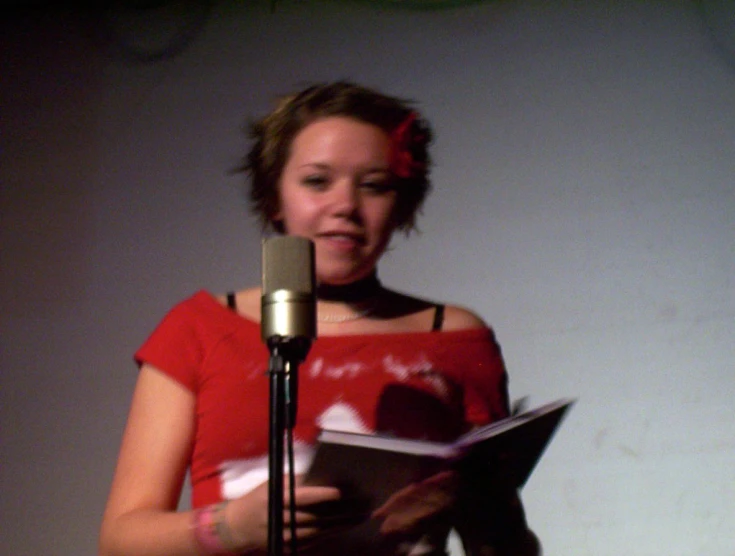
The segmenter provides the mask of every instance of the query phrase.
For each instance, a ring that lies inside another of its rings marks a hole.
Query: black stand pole
[[[281,556],[283,552],[283,498],[284,484],[283,477],[285,418],[285,367],[283,358],[277,353],[272,353],[270,360],[270,427],[269,436],[270,440],[269,453],[269,496],[268,509],[269,513],[268,532],[268,540],[269,556]]]
[[[302,361],[309,348],[309,342],[300,337],[290,340],[269,342],[271,351],[269,367],[270,383],[270,415],[269,448],[268,555],[273,556],[282,556],[284,552],[284,542],[283,538],[284,522],[284,447],[285,432],[295,427],[296,417],[298,362]]]

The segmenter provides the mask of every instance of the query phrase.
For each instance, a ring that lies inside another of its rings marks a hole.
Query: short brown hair
[[[249,197],[251,209],[260,219],[264,229],[270,225],[280,232],[284,230],[272,219],[279,209],[278,184],[295,136],[308,125],[318,119],[333,116],[341,116],[377,126],[392,137],[401,127],[403,139],[401,148],[411,161],[410,169],[393,176],[397,181],[398,200],[396,210],[397,228],[407,233],[416,227],[416,217],[430,188],[429,174],[430,166],[428,146],[432,138],[431,128],[412,107],[411,101],[385,95],[375,90],[345,81],[310,85],[299,92],[281,97],[271,113],[249,125],[248,134],[253,143],[242,164],[237,170],[249,175]]]

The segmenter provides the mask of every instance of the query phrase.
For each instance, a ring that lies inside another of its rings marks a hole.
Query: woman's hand
[[[383,520],[379,531],[384,534],[405,533],[412,531],[420,522],[449,510],[455,502],[458,483],[458,476],[452,471],[445,471],[434,475],[420,482],[411,484],[395,493],[380,507],[373,512],[372,517]]]
[[[232,535],[232,539],[242,551],[265,551],[268,547],[268,523],[269,519],[268,504],[268,482],[266,481],[248,493],[237,499],[231,501],[225,509],[225,519]],[[339,501],[341,497],[339,488],[324,486],[303,486],[301,477],[297,477],[296,485],[294,491],[296,528],[299,544],[309,540],[313,540],[321,534],[329,533],[331,524],[328,519],[324,519],[322,512],[314,512],[315,507],[324,507],[331,502]],[[290,524],[291,520],[290,509],[290,492],[288,475],[284,479],[284,544],[288,545],[291,539]]]

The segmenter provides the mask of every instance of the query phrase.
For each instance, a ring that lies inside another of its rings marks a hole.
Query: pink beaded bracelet
[[[195,510],[193,517],[193,526],[195,538],[201,550],[202,556],[210,556],[229,555],[237,553],[236,547],[226,523],[224,513],[227,502],[220,503],[211,505]]]

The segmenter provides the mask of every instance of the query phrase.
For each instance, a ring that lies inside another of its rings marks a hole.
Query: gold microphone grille
[[[262,292],[264,296],[279,290],[287,290],[311,295],[314,291],[314,269],[313,260],[314,256],[313,243],[305,238],[294,236],[278,236],[264,240],[263,244],[262,279]]]

